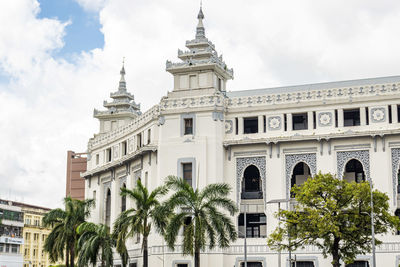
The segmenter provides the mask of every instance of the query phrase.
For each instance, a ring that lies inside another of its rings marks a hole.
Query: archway
[[[241,198],[244,199],[262,199],[263,197],[262,187],[260,173],[259,169],[255,166],[254,165],[250,165],[245,169],[242,181],[242,191]]]
[[[295,185],[302,185],[311,175],[310,167],[305,163],[303,162],[298,162],[293,169],[291,179],[291,187],[293,187]]]
[[[108,187],[107,191],[106,200],[106,205],[105,220],[105,224],[108,226],[110,226],[111,212],[111,191]]]
[[[122,196],[121,199],[121,212],[124,212],[126,209],[126,196]],[[124,183],[122,187],[122,188],[126,189],[126,184]]]
[[[343,179],[349,181],[347,182],[352,182],[354,181],[358,183],[364,181],[365,181],[366,176],[365,175],[364,169],[362,164],[359,160],[355,159],[351,159],[346,163],[344,172],[343,177]]]

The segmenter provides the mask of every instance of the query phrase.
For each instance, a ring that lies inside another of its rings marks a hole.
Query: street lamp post
[[[370,180],[370,197],[371,215],[371,231],[372,249],[372,267],[376,267],[376,255],[375,240],[374,221],[374,213],[373,208],[374,210],[373,199],[373,189],[372,180]]]

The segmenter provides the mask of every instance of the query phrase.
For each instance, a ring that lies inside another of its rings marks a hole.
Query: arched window
[[[108,226],[110,226],[111,210],[111,190],[109,189],[107,189],[106,201],[106,205],[105,220],[105,224]]]
[[[300,185],[304,183],[311,175],[310,169],[308,165],[307,164],[303,162],[300,162],[295,165],[291,178],[291,186],[292,188],[295,184],[299,186]]]
[[[358,183],[364,181],[365,181],[365,174],[361,162],[355,159],[352,159],[346,163],[345,170],[343,177],[343,179],[347,180],[348,182],[352,182],[354,181]]]
[[[242,182],[242,199],[262,199],[263,196],[262,191],[261,180],[260,173],[257,167],[253,165],[251,165],[246,168],[244,172],[244,176]]]
[[[121,199],[121,212],[124,212],[126,209],[126,196],[122,196]],[[126,184],[124,183],[122,187],[125,189],[126,189]]]

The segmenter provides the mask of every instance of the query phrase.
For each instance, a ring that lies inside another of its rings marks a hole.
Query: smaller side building
[[[75,199],[84,200],[85,198],[85,179],[80,176],[80,172],[85,172],[87,169],[87,162],[86,153],[76,153],[72,151],[67,151],[67,163],[66,186],[66,196],[70,196]]]
[[[24,225],[23,220],[23,213],[21,207],[15,205],[13,202],[0,199],[0,267],[19,267],[23,266],[23,257],[21,253],[24,242],[23,235],[23,229]]]

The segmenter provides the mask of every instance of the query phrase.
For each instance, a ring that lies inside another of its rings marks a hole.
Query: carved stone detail
[[[268,130],[280,130],[282,125],[282,121],[280,120],[282,120],[280,116],[272,116],[274,117],[269,117],[268,120]]]
[[[385,108],[381,107],[376,107],[378,108],[371,108],[371,121],[375,123],[381,122],[385,122],[386,120],[386,113]]]
[[[291,184],[290,182],[294,167],[299,163],[302,162],[306,163],[310,169],[311,175],[315,176],[317,168],[316,163],[316,153],[308,153],[306,154],[296,154],[286,155],[285,157],[285,161],[286,183],[286,197],[289,198],[290,194]]]
[[[266,202],[266,158],[265,156],[262,156],[258,157],[249,157],[237,158],[236,161],[237,189],[237,203],[239,206],[240,200],[240,195],[242,188],[242,181],[244,174],[245,169],[249,166],[253,165],[258,168],[260,172],[260,176],[262,180],[262,186],[264,202]]]
[[[322,112],[318,114],[318,126],[322,127],[331,126],[332,126],[333,117],[332,112]]]
[[[225,133],[227,134],[231,134],[233,131],[233,121],[231,120],[226,120],[225,123]]]
[[[360,150],[356,151],[343,151],[337,152],[337,177],[341,179],[343,179],[344,172],[347,162],[353,159],[360,161],[363,167],[364,172],[368,181],[370,181],[370,172],[369,155],[369,151],[367,150]]]
[[[392,168],[392,172],[393,192],[393,199],[394,205],[396,205],[397,199],[397,189],[399,185],[398,184],[398,173],[400,166],[400,148],[392,148],[391,150]]]

